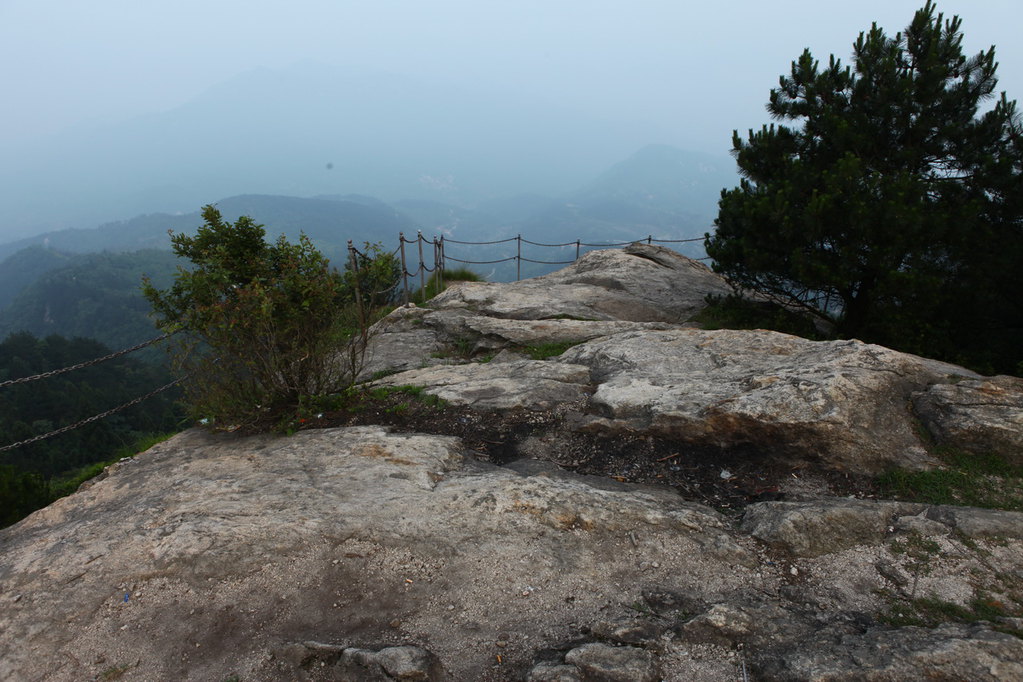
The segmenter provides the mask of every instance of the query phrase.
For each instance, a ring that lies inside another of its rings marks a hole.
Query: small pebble
[[[389,626],[396,629],[396,628],[400,627],[401,623],[399,619],[394,619],[389,622]]]
[[[791,575],[796,576],[797,576],[799,572],[796,566],[791,566],[790,571]]]

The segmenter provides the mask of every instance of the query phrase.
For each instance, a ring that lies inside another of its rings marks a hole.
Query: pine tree
[[[950,359],[1012,371],[1021,358],[1021,310],[1012,281],[1023,262],[1023,156],[1020,145],[1021,128],[1014,101],[994,95],[997,83],[994,47],[969,58],[963,54],[960,18],[944,19],[929,0],[904,31],[891,37],[875,24],[854,42],[852,67],[831,56],[825,68],[806,49],[771,93],[767,111],[780,122],[749,133],[747,141],[733,134],[733,151],[743,177],[739,187],[722,192],[715,234],[707,236],[706,248],[717,270],[741,287],[758,289],[787,304],[801,306],[835,323],[838,333]]]

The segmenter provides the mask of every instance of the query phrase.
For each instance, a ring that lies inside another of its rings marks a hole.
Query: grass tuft
[[[1023,511],[1023,467],[1011,464],[1003,458],[993,454],[977,455],[950,448],[937,448],[937,454],[945,464],[945,468],[922,472],[890,471],[878,477],[877,484],[883,496],[896,499],[934,504],[960,505],[1016,511]]]
[[[546,343],[533,346],[526,346],[521,350],[531,358],[535,360],[542,360],[559,356],[572,347],[578,345],[582,342],[557,342],[553,343]]]

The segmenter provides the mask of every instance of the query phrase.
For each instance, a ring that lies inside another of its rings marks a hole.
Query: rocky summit
[[[708,269],[669,250],[642,244],[588,255],[558,273],[513,284],[457,283],[424,306],[398,308],[375,327],[363,377],[377,387],[414,386],[447,402],[418,426],[365,423],[306,429],[291,436],[230,434],[191,429],[111,468],[82,489],[0,532],[0,679],[9,680],[798,680],[1023,680],[1023,547],[1023,513],[882,499],[850,483],[890,470],[921,471],[943,467],[939,448],[1020,463],[1023,440],[1023,380],[994,377],[852,340],[817,342],[769,331],[704,330],[691,321],[709,294],[728,293],[728,286]],[[726,505],[706,491],[744,476],[752,481],[738,504]]]

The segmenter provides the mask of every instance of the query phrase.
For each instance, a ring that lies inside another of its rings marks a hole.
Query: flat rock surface
[[[917,559],[890,549],[916,536],[888,528],[880,538],[813,557],[793,558],[753,539],[725,516],[679,498],[672,489],[597,481],[544,467],[500,467],[478,462],[457,438],[391,433],[375,426],[304,431],[290,437],[235,437],[190,430],[114,468],[103,479],[0,532],[0,679],[78,680],[122,672],[126,679],[333,679],[353,666],[368,666],[385,680],[387,667],[441,670],[428,679],[516,680],[585,677],[604,667],[609,680],[660,673],[665,680],[719,679],[772,661],[773,651],[753,647],[760,641],[783,646],[826,624],[848,634],[892,607],[882,595],[894,576],[910,575]],[[1023,569],[1020,540],[1002,537],[966,542],[944,535],[914,585],[919,592],[964,604],[984,589],[1009,591],[1008,576]],[[995,642],[977,650],[978,660],[1014,671],[1023,656],[1012,643],[975,628],[969,638]],[[597,633],[627,649],[611,650],[587,633]],[[849,680],[869,668],[844,661]],[[750,646],[740,659],[729,651],[744,643]]]
[[[550,409],[560,404],[578,402],[586,398],[589,385],[589,370],[585,366],[530,360],[518,360],[496,363],[438,366],[404,372],[381,379],[377,385],[391,386],[412,385],[425,388],[428,392],[456,405],[471,405],[483,410],[525,408],[536,409]]]
[[[300,432],[293,437],[233,438],[189,431],[116,468],[107,478],[0,533],[0,679],[88,680],[110,666],[135,665],[143,679],[222,679],[233,671],[245,679],[279,679],[272,652],[296,639],[357,645],[415,643],[437,654],[456,679],[480,679],[499,653],[513,661],[540,639],[564,637],[571,627],[606,605],[620,603],[620,592],[639,563],[657,561],[665,571],[686,562],[686,581],[712,591],[731,590],[720,574],[722,566],[757,565],[755,553],[731,540],[718,513],[681,500],[669,489],[628,491],[599,489],[567,477],[524,476],[507,469],[468,462],[456,438],[390,434],[375,427]],[[504,630],[512,637],[503,653],[492,644]]]

